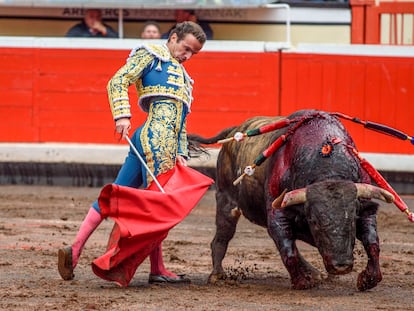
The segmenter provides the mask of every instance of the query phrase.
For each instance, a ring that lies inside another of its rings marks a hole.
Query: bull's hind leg
[[[222,263],[228,247],[229,242],[235,234],[237,223],[241,214],[234,203],[227,194],[218,190],[216,194],[216,202],[217,207],[216,214],[216,234],[211,244],[212,256],[213,270],[208,279],[209,283],[215,283],[221,279],[225,279],[225,274]]]
[[[363,291],[373,288],[382,280],[382,276],[380,268],[379,259],[379,255],[380,251],[379,242],[377,231],[376,214],[372,215],[361,215],[361,216],[357,223],[357,238],[360,239],[366,251],[368,258],[367,267],[358,275],[357,286],[358,290]]]

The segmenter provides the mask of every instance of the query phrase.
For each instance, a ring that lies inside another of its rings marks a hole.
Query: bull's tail
[[[189,150],[191,158],[192,157],[197,157],[201,155],[202,154],[209,154],[206,148],[201,145],[207,145],[216,144],[218,141],[228,137],[229,133],[234,130],[236,126],[233,127],[227,128],[218,133],[216,136],[207,138],[201,136],[197,134],[188,134],[187,138],[188,140]]]
[[[188,134],[188,140],[190,140],[196,143],[201,144],[209,145],[212,144],[216,144],[218,141],[228,137],[229,133],[234,130],[237,126],[227,128],[218,133],[216,136],[208,138],[203,137],[197,134]]]

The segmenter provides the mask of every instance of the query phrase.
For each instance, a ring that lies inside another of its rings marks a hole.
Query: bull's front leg
[[[236,204],[229,197],[229,195],[218,190],[216,193],[216,233],[211,245],[212,256],[213,270],[209,277],[208,282],[213,284],[226,278],[224,270],[222,266],[222,262],[227,251],[229,242],[233,237],[235,233],[237,224],[241,213],[236,207]]]
[[[268,230],[269,234],[274,241],[279,251],[282,260],[289,273],[291,280],[292,288],[300,290],[312,288],[320,282],[321,276],[319,272],[314,268],[302,257],[297,248],[290,221],[284,215],[283,211],[274,211],[269,213]]]
[[[377,231],[377,227],[376,214],[362,214],[357,222],[357,238],[360,239],[364,247],[368,257],[367,267],[359,274],[357,282],[357,286],[358,290],[363,291],[373,288],[382,280],[382,275],[380,270],[379,257],[380,252],[379,241]]]

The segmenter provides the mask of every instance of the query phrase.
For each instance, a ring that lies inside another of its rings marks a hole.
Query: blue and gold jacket
[[[159,97],[170,98],[180,101],[186,105],[189,112],[193,98],[192,95],[193,81],[179,62],[172,57],[166,45],[144,44],[132,50],[125,65],[121,67],[109,82],[107,86],[109,101],[112,114],[115,120],[125,117],[131,117],[130,107],[128,93],[128,86],[135,84],[139,97],[138,103],[143,111],[148,112],[149,103],[155,98]]]

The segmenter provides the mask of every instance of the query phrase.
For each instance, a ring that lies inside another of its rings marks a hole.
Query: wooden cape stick
[[[131,148],[142,164],[153,179],[160,191],[160,192],[165,193],[164,189],[163,188],[160,184],[155,176],[151,171],[145,162],[140,155],[138,151],[128,136],[125,136],[125,138],[129,144]]]

